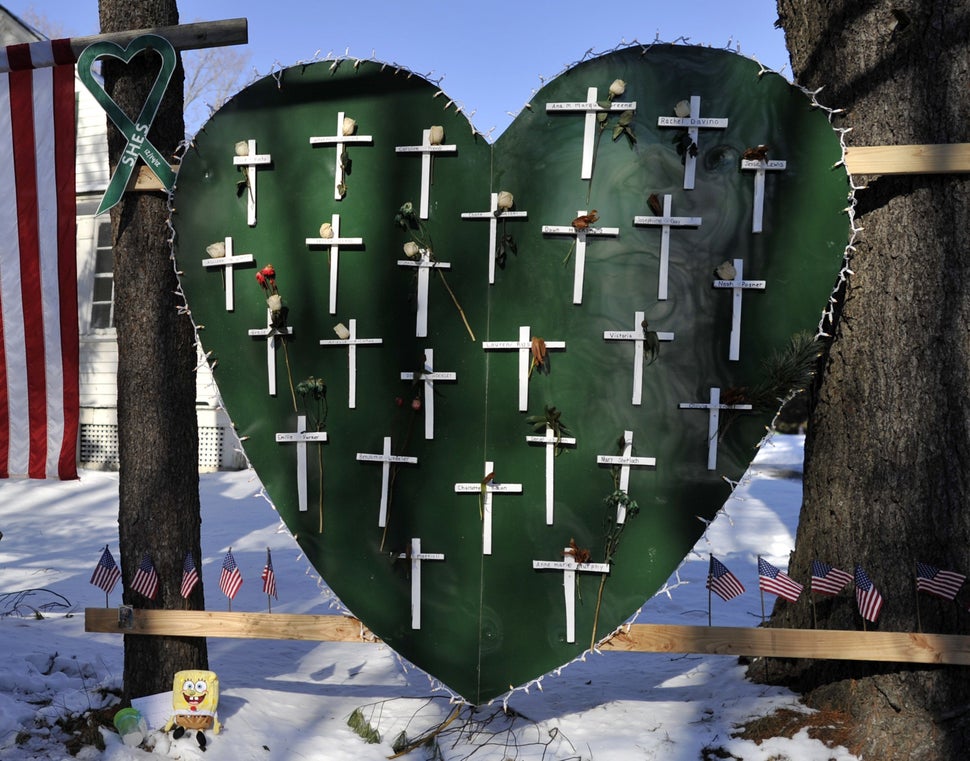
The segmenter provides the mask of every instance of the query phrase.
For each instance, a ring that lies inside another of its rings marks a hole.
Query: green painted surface
[[[612,471],[595,458],[614,454],[624,430],[634,431],[634,454],[657,458],[654,468],[633,468],[629,488],[641,511],[626,524],[600,607],[598,633],[601,637],[634,613],[670,576],[719,507],[752,458],[771,415],[741,415],[722,433],[716,471],[707,470],[708,412],[678,409],[680,402],[707,402],[710,388],[747,387],[759,380],[763,360],[801,330],[814,331],[838,271],[847,237],[846,184],[837,136],[803,93],[748,59],[711,49],[663,46],[621,50],[576,66],[545,86],[494,146],[484,141],[431,82],[393,67],[347,61],[290,68],[241,92],[209,121],[182,162],[175,200],[178,262],[190,307],[216,363],[215,377],[247,451],[279,512],[320,573],[348,607],[392,647],[472,702],[483,702],[570,660],[589,647],[600,575],[579,573],[575,641],[567,644],[562,572],[533,570],[532,560],[560,560],[571,539],[603,563],[605,499],[613,489]],[[435,156],[428,228],[438,258],[476,336],[471,340],[445,287],[431,275],[428,338],[415,338],[415,269],[397,266],[406,237],[393,221],[401,204],[419,201],[421,158],[395,152],[395,146],[415,145],[430,125],[442,125],[457,153]],[[326,379],[328,410],[323,458],[323,533],[319,533],[317,444],[309,444],[308,512],[297,510],[296,447],[274,439],[297,425],[287,379],[287,360],[294,383],[312,375]],[[583,115],[546,113],[546,102],[582,101],[594,85],[604,96],[614,79],[626,80],[623,101],[636,101],[635,148],[606,131],[598,144],[592,184],[580,179]],[[677,130],[657,127],[657,118],[691,95],[701,95],[701,117],[729,117],[727,130],[701,130],[695,190],[683,191],[683,167],[673,142]],[[265,301],[254,272],[271,262],[294,332],[277,356],[278,395],[267,395],[266,342],[246,332],[266,325]],[[461,213],[488,209],[489,192],[510,191],[527,218],[504,222],[518,248],[488,286],[488,222],[461,218]],[[514,351],[483,351],[482,341],[516,341],[520,324],[547,341],[565,340],[566,350],[550,351],[551,373],[531,376],[528,412],[518,412],[518,359]],[[578,443],[555,458],[555,521],[545,525],[545,451],[525,441],[545,405],[556,406]],[[672,194],[674,216],[702,216],[702,225],[671,232],[669,299],[657,301],[660,228],[633,226],[651,194]],[[589,238],[582,303],[572,304],[575,257],[569,238],[542,234],[542,225],[569,225],[578,210],[598,209],[597,227],[619,227],[615,238]],[[643,404],[632,406],[634,345],[602,338],[605,330],[632,330],[636,310],[644,311],[651,329],[675,334],[643,372]],[[766,290],[744,292],[740,362],[728,361],[732,295],[711,288],[718,263],[743,258],[745,279],[766,280]],[[353,118],[371,144],[348,146],[351,168],[343,200],[333,198],[334,147],[310,147],[309,136],[334,135],[338,111]],[[424,413],[411,410],[414,387],[399,374],[418,370],[425,349],[433,348],[435,370],[456,372],[457,381],[436,384],[434,440],[424,439]],[[762,143],[788,167],[767,177],[763,234],[751,234],[753,177],[739,170],[741,152]],[[484,557],[478,495],[455,493],[455,483],[481,481],[485,460],[494,462],[495,482],[522,484],[522,493],[494,495],[492,554]],[[235,270],[235,310],[227,313],[221,271],[202,267],[206,246],[227,236],[258,263]],[[258,170],[257,225],[249,227],[232,146],[250,138],[273,162]],[[342,237],[363,237],[363,247],[341,247],[336,315],[329,314],[328,250],[304,243],[337,212]],[[384,435],[392,437],[394,453],[419,458],[394,472],[387,531],[377,528],[382,466],[356,460],[357,453],[379,453]],[[409,563],[395,559],[413,537],[446,559],[422,564],[422,627],[411,629]],[[348,350],[317,343],[353,317],[360,337],[381,337],[381,345],[357,347],[357,408],[348,408]]]

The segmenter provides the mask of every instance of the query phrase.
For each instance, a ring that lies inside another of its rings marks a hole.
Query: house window
[[[92,305],[91,312],[91,329],[109,329],[114,327],[114,292],[112,234],[110,220],[106,215],[102,221],[97,221],[96,234],[95,263]]]

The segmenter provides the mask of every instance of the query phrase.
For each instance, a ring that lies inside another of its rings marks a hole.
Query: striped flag
[[[235,597],[243,583],[243,579],[234,559],[230,548],[225,557],[222,566],[219,585],[222,592],[231,600]]]
[[[158,588],[158,576],[150,557],[146,552],[132,580],[131,585],[132,590],[140,593],[149,599],[154,600],[157,594]]]
[[[822,595],[833,596],[837,595],[849,582],[853,581],[852,575],[848,573],[816,559],[812,563],[811,591]]]
[[[106,594],[110,594],[113,588],[120,577],[121,573],[107,545],[106,545],[97,564],[90,580],[90,583],[102,589]]]
[[[79,352],[76,251],[74,59],[68,39],[0,47],[0,185],[5,191],[4,203],[0,205],[0,349],[0,477],[27,476],[34,478],[77,479],[76,448],[79,422]]]
[[[710,567],[706,587],[714,592],[725,601],[729,600],[743,593],[745,589],[739,580],[719,561],[711,554],[710,559]]]
[[[966,580],[966,576],[957,572],[938,569],[925,563],[917,562],[916,586],[919,591],[948,600],[954,599]]]
[[[883,598],[870,578],[860,565],[856,564],[855,571],[856,598],[859,611],[864,619],[871,622],[877,622],[883,603]]]
[[[796,582],[788,575],[759,556],[758,560],[759,576],[759,589],[769,592],[795,603],[803,590],[803,585]]]
[[[188,598],[199,580],[198,573],[192,557],[191,551],[186,553],[183,565],[183,574],[180,591],[182,598]]]
[[[276,581],[269,548],[267,548],[267,559],[266,564],[262,572],[261,577],[263,581],[263,592],[274,599],[278,599],[277,594]]]

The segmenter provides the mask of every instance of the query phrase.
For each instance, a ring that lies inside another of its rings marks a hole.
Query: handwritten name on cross
[[[742,171],[755,171],[754,184],[752,225],[752,233],[761,233],[763,229],[763,218],[766,171],[781,171],[786,169],[787,162],[783,160],[770,160],[760,159],[758,160],[742,160],[741,165]]]
[[[397,558],[410,560],[411,594],[411,629],[421,629],[421,562],[427,560],[444,560],[445,556],[441,553],[425,553],[421,551],[421,539],[412,537],[408,552],[398,554]]]
[[[397,265],[407,267],[414,267],[418,269],[417,276],[418,280],[417,289],[416,320],[415,337],[427,337],[428,323],[430,271],[435,268],[450,269],[451,264],[431,259],[431,252],[426,249],[421,249],[419,258],[414,260],[410,259],[398,260]]]
[[[419,218],[424,219],[429,219],[430,193],[430,187],[432,183],[432,155],[438,153],[457,153],[457,145],[432,145],[430,141],[431,129],[424,129],[422,135],[422,144],[415,146],[395,146],[396,153],[420,153],[422,161],[421,168],[421,187],[419,207]]]
[[[301,512],[307,511],[307,442],[325,442],[329,439],[327,432],[322,431],[318,432],[314,431],[310,432],[306,431],[306,415],[298,415],[297,422],[297,430],[293,432],[275,433],[275,439],[277,443],[296,443],[297,459],[298,506]]]
[[[498,193],[490,193],[490,210],[483,212],[465,212],[461,214],[461,219],[485,219],[489,221],[489,258],[488,281],[490,285],[494,284],[497,246],[497,228],[499,219],[506,219],[517,218],[522,219],[527,218],[527,211],[498,210]]]
[[[271,164],[272,158],[270,154],[258,154],[256,148],[256,140],[251,138],[247,142],[248,150],[247,155],[236,155],[233,159],[234,165],[243,167],[246,178],[247,196],[247,224],[251,227],[255,226],[257,221],[257,167]]]
[[[293,328],[289,326],[281,328],[274,328],[272,324],[272,311],[267,308],[267,327],[262,329],[248,329],[248,336],[265,338],[267,342],[267,356],[268,392],[270,396],[276,396],[277,391],[275,351],[276,345],[275,338],[293,334]]]
[[[587,236],[619,236],[619,228],[613,227],[595,227],[589,226],[578,229],[571,225],[558,226],[554,225],[542,225],[541,232],[545,235],[569,235],[575,237],[575,259],[573,304],[582,304],[582,297],[586,254]],[[579,210],[576,217],[581,217],[587,214],[587,210]]]
[[[628,430],[623,433],[623,449],[621,455],[597,455],[597,463],[620,467],[619,489],[623,492],[629,494],[630,471],[631,467],[654,467],[657,459],[650,457],[638,457],[632,455],[633,439],[633,432]],[[626,508],[622,504],[617,506],[617,524],[624,524],[626,515]]]
[[[632,405],[639,406],[642,402],[643,367],[644,363],[646,332],[643,326],[645,315],[645,311],[636,311],[633,331],[626,331],[606,330],[603,334],[604,340],[616,340],[633,341],[635,354],[634,359],[634,370],[632,400]],[[674,341],[674,334],[666,332],[657,332],[656,335],[659,341]]]
[[[719,420],[719,412],[723,409],[750,410],[753,406],[749,404],[740,404],[728,405],[720,403],[720,388],[710,387],[710,403],[679,403],[679,409],[709,409],[708,446],[708,457],[707,470],[716,470]]]
[[[416,464],[419,460],[415,457],[391,454],[391,437],[386,435],[383,439],[383,452],[380,454],[356,453],[356,460],[364,462],[382,462],[382,479],[378,526],[383,529],[386,525],[389,496],[390,464]]]
[[[725,129],[728,125],[728,118],[722,118],[700,117],[700,96],[691,96],[689,116],[685,117],[659,116],[658,121],[658,126],[687,128],[690,144],[693,149],[688,148],[685,152],[685,160],[684,189],[689,190],[694,189],[696,169],[696,155],[699,137],[699,129]]]
[[[566,636],[567,643],[575,643],[575,603],[577,579],[575,575],[579,572],[585,572],[606,574],[610,573],[610,565],[606,563],[577,563],[572,554],[571,548],[566,547],[564,551],[563,561],[533,560],[533,569],[538,570],[562,570],[565,606]]]
[[[526,435],[526,442],[545,445],[545,475],[546,525],[553,525],[554,521],[554,465],[557,448],[561,446],[571,446],[576,444],[576,438],[557,436],[552,427],[547,425],[544,436]]]
[[[667,300],[668,296],[669,255],[670,233],[671,227],[699,227],[702,222],[702,217],[676,217],[671,215],[672,196],[666,193],[663,197],[663,216],[635,216],[633,222],[637,226],[661,226],[660,262],[659,271],[658,300]]]
[[[311,136],[309,140],[310,146],[322,145],[326,146],[333,145],[336,149],[334,176],[334,200],[341,201],[344,195],[346,175],[345,154],[347,144],[364,145],[373,143],[373,137],[369,135],[343,135],[345,112],[338,112],[336,122],[336,136]]]
[[[518,350],[518,397],[519,411],[524,412],[528,410],[528,390],[532,343],[530,326],[519,326],[519,341],[483,341],[482,346],[485,351],[494,350]],[[546,350],[557,350],[566,348],[566,343],[562,341],[550,341],[546,340],[545,344]]]
[[[725,289],[732,289],[733,296],[732,325],[730,337],[729,360],[735,361],[739,360],[742,304],[742,294],[744,289],[764,290],[766,286],[766,281],[760,280],[743,280],[743,260],[734,258],[733,262],[736,273],[734,280],[716,280],[712,283],[714,288]]]
[[[587,98],[585,102],[568,102],[546,103],[546,113],[561,113],[578,112],[585,113],[582,161],[580,179],[585,180],[591,179],[595,152],[597,133],[597,114],[602,113],[630,111],[636,111],[637,102],[618,102],[601,104],[598,100],[598,90],[594,86],[587,89]]]
[[[358,237],[351,238],[340,236],[340,214],[332,214],[331,223],[333,238],[306,238],[306,245],[311,248],[316,247],[329,247],[329,314],[336,314],[338,267],[340,246],[363,246],[363,239]]]
[[[492,529],[493,495],[501,493],[522,493],[522,484],[497,483],[493,479],[485,484],[481,482],[473,483],[455,483],[455,493],[472,493],[480,495],[482,499],[483,541],[483,555],[492,555]],[[494,463],[486,460],[484,468],[484,479],[494,472]]]
[[[254,258],[252,254],[234,254],[233,247],[233,241],[231,237],[224,238],[225,256],[202,259],[202,265],[207,268],[224,267],[225,303],[226,311],[230,312],[234,310],[234,271],[235,265],[254,263]]]
[[[349,319],[348,334],[346,338],[330,339],[323,339],[318,342],[322,346],[347,346],[348,350],[349,385],[348,407],[353,410],[356,406],[357,345],[375,345],[383,343],[381,338],[358,338],[356,334],[356,319]]]
[[[418,373],[417,380],[424,383],[424,398],[422,407],[425,415],[425,440],[434,440],[434,384],[438,381],[454,381],[458,378],[455,372],[434,372],[433,357],[433,349],[427,349],[424,353],[424,363],[423,370]],[[410,372],[401,372],[401,379],[415,381],[415,373]]]

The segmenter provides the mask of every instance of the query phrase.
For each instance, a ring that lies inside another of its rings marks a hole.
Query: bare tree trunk
[[[154,606],[170,609],[203,609],[202,583],[198,584],[188,600],[181,597],[180,586],[186,552],[191,551],[197,565],[201,563],[194,336],[188,316],[178,314],[177,280],[170,256],[167,201],[161,194],[130,193],[111,211],[114,242],[115,311],[119,355],[118,378],[118,431],[121,469],[119,515],[121,561],[125,581],[128,585],[145,552],[150,554],[159,577],[159,591]],[[171,690],[175,670],[207,667],[206,639],[126,635],[125,640],[124,685],[127,698]],[[159,56],[142,53],[126,64],[112,58],[102,59],[106,92],[134,120],[144,104],[159,69]],[[176,0],[99,0],[101,30],[107,32],[178,24]],[[182,68],[179,62],[148,138],[163,154],[172,155],[183,136],[182,95]],[[109,123],[109,156],[113,168],[127,145],[124,136]],[[145,597],[126,588],[124,602],[141,607],[153,605]]]
[[[876,628],[889,631],[917,631],[914,563],[918,560],[943,568],[970,573],[970,287],[970,180],[964,175],[874,177],[858,195],[857,219],[863,229],[850,264],[853,273],[841,293],[840,310],[813,403],[806,449],[804,498],[791,574],[808,579],[815,558],[852,572],[856,562],[864,567],[886,600]],[[970,120],[970,11],[966,2],[932,0],[779,0],[778,9],[797,82],[811,89],[826,87],[818,97],[827,106],[847,109],[839,126],[850,126],[849,145],[966,142]],[[826,661],[785,664],[788,683],[806,692],[810,705],[843,709],[856,719],[854,752],[867,758],[950,759],[961,757],[970,741],[970,680],[964,667],[927,668]],[[918,601],[923,632],[967,633],[966,608],[924,596]],[[835,598],[817,598],[818,628],[863,628],[852,591]],[[795,605],[778,602],[770,625],[812,628],[813,617],[807,594]]]

